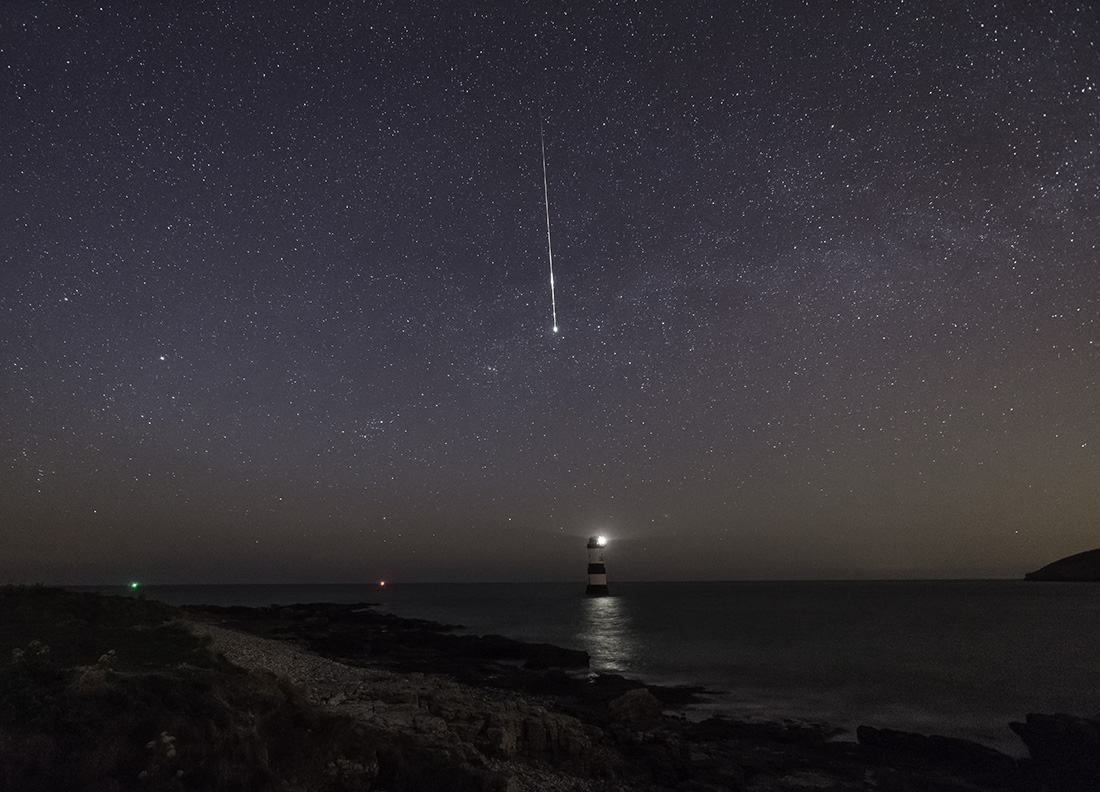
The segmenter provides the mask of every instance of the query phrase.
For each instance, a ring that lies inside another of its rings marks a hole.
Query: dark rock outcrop
[[[525,643],[524,645],[527,653],[527,658],[524,667],[530,670],[543,670],[553,668],[587,668],[590,663],[590,657],[586,651],[565,648],[545,643]]]
[[[661,703],[645,686],[627,692],[608,703],[614,720],[630,722],[655,720],[661,716],[663,708]]]
[[[395,792],[523,792],[558,790],[658,792],[787,792],[810,789],[850,792],[1097,792],[1100,775],[1100,718],[1032,714],[1012,727],[1030,750],[1030,758],[1017,760],[971,741],[861,726],[857,742],[833,739],[844,730],[813,723],[744,721],[718,716],[695,722],[670,711],[691,700],[697,691],[649,685],[617,675],[568,675],[561,667],[582,658],[565,650],[492,636],[452,636],[448,627],[373,612],[366,606],[319,604],[253,609],[191,609],[190,614],[155,603],[0,587],[0,643],[7,640],[12,662],[0,666],[0,789],[101,789],[122,772],[132,787],[285,790],[283,779],[323,792],[386,788]],[[280,639],[260,642],[249,632]]]
[[[1009,725],[1027,745],[1033,765],[1034,774],[1051,788],[1075,792],[1100,788],[1100,719],[1088,719],[1066,714],[1042,714],[1028,713],[1024,723],[1013,722]]]
[[[985,772],[1008,777],[1016,771],[1016,762],[1012,757],[981,744],[968,740],[937,735],[924,735],[885,728],[881,729],[860,725],[857,729],[857,738],[861,744],[869,747],[908,754],[935,762],[945,762],[968,768],[980,773]]]
[[[1100,582],[1100,548],[1069,556],[1053,562],[1035,571],[1025,574],[1025,580],[1030,581],[1089,582]]]

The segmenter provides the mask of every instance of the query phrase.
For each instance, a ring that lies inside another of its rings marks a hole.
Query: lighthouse
[[[602,536],[594,536],[589,538],[587,546],[588,552],[587,583],[586,594],[592,596],[605,596],[609,595],[603,552],[607,542],[606,538]]]

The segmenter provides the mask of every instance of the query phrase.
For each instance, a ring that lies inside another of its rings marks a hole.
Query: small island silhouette
[[[1030,581],[1089,582],[1100,582],[1100,548],[1069,556],[1053,562],[1035,571],[1025,574],[1025,580]]]

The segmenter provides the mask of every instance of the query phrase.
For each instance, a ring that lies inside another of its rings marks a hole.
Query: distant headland
[[[1100,548],[1069,556],[1053,562],[1035,571],[1025,574],[1025,580],[1030,581],[1092,582],[1100,582]]]

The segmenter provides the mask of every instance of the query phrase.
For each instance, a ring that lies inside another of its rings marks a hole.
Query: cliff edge
[[[1100,548],[1069,556],[1053,562],[1035,571],[1025,574],[1025,580],[1032,581],[1094,582],[1100,582]]]

